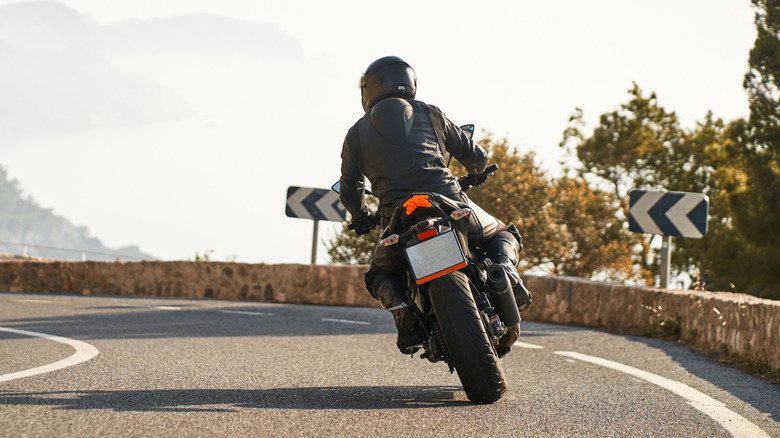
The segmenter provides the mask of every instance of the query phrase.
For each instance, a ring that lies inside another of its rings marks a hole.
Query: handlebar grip
[[[347,226],[347,230],[355,231],[358,236],[361,236],[368,233],[375,228],[380,225],[380,219],[378,215],[369,214],[361,220],[351,222]]]
[[[494,163],[486,167],[486,168],[482,173],[473,175],[471,174],[459,177],[457,180],[461,187],[461,190],[464,192],[468,191],[472,186],[479,186],[486,180],[488,176],[494,173],[498,169],[498,165]]]

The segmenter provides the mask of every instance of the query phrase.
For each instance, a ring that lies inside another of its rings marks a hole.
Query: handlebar
[[[495,162],[486,168],[482,173],[474,175],[471,174],[458,178],[458,182],[463,192],[468,191],[472,186],[476,187],[484,183],[488,176],[492,175],[498,169],[498,165]]]

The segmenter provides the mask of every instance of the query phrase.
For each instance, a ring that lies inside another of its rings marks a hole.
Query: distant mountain
[[[95,29],[95,33],[100,35],[100,45],[106,53],[123,54],[130,53],[192,55],[213,57],[236,56],[276,63],[290,61],[294,62],[302,59],[302,46],[298,40],[282,32],[273,24],[250,22],[203,14],[186,14],[172,17],[142,20],[137,19],[127,20]]]
[[[249,114],[272,128],[277,118],[288,117],[279,102],[298,108],[299,103],[288,98],[291,89],[299,95],[312,95],[315,74],[305,60],[301,43],[273,25],[199,14],[140,20],[130,20],[104,25],[58,2],[40,1],[0,6],[0,166],[11,164],[3,161],[3,147],[10,144],[19,150],[24,144],[26,160],[51,159],[28,152],[42,144],[67,151],[83,165],[86,143],[112,152],[128,142],[112,142],[112,136],[143,133],[137,137],[146,139],[146,130],[161,134],[160,144],[175,143],[168,151],[176,150],[189,137],[176,130],[190,123],[172,123],[146,127],[157,122],[192,117],[194,121],[208,123],[208,130],[225,120],[231,120],[234,113]],[[76,226],[22,196],[16,182],[8,181],[4,169],[0,174],[0,241],[144,256],[137,248],[107,249],[83,227]],[[55,134],[101,128],[97,135],[47,135],[43,138],[29,138],[42,134]],[[29,246],[28,254],[64,258],[68,253],[42,252]],[[0,252],[22,252],[22,248],[0,244]],[[169,164],[173,173],[179,170],[179,159]],[[108,161],[97,166],[121,166],[125,164]],[[66,172],[50,178],[68,178]],[[112,129],[130,125],[137,129]],[[135,178],[145,178],[142,169]],[[180,157],[186,168],[187,157]]]
[[[11,5],[0,8],[0,96],[0,136],[55,132],[104,126],[145,123],[182,117],[191,112],[174,93],[144,78],[126,74],[115,69],[102,53],[91,32],[95,25],[83,16],[57,3],[41,2]]]
[[[130,246],[114,249],[105,247],[98,238],[92,237],[86,227],[74,225],[66,219],[55,214],[50,210],[41,207],[29,197],[25,199],[17,181],[9,179],[5,170],[0,166],[0,253],[24,254],[24,247],[16,244],[27,244],[26,255],[46,258],[80,260],[81,256],[80,252],[85,252],[86,260],[115,260],[120,259],[125,261],[139,259],[152,260],[156,258],[143,252],[138,247]],[[76,251],[65,251],[53,248],[67,249]]]
[[[173,75],[188,76],[188,70],[171,61],[179,57],[198,58],[198,63],[183,64],[197,68],[236,68],[221,64],[223,59],[230,57],[271,66],[303,62],[301,44],[272,25],[197,14],[145,20],[128,20],[105,26],[57,2],[43,1],[0,6],[0,97],[0,136],[36,134],[106,126],[143,124],[190,116],[194,111],[171,88],[161,85],[151,74],[162,72],[169,78]],[[157,62],[156,70],[147,66],[136,68],[126,62],[128,58],[141,59],[141,63]]]

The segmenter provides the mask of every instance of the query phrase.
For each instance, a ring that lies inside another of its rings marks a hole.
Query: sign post
[[[340,202],[338,194],[332,190],[326,189],[294,187],[289,187],[287,191],[286,214],[289,217],[307,219],[314,221],[312,246],[311,265],[316,263],[317,250],[318,230],[319,221],[323,220],[327,221],[342,222],[346,220],[346,211]]]
[[[660,287],[664,289],[668,288],[668,283],[670,275],[670,270],[671,242],[671,236],[662,236],[662,250],[661,254],[660,277]]]
[[[318,231],[319,220],[314,220],[313,223],[313,235],[312,244],[311,265],[316,264],[317,251]]]
[[[709,200],[704,194],[698,193],[635,189],[629,193],[629,230],[633,232],[659,235],[663,236],[661,260],[660,287],[665,289],[668,285],[670,272],[671,236],[691,238],[702,238],[707,231]]]

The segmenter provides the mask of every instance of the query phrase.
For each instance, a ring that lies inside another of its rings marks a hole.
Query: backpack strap
[[[424,108],[427,115],[431,123],[436,135],[443,155],[446,153],[445,142],[446,137],[444,133],[444,123],[442,117],[435,117],[432,113],[431,108],[428,104],[423,104]]]
[[[364,170],[364,166],[362,149],[360,140],[361,138],[360,132],[359,123],[356,123],[348,132],[347,139],[347,144],[351,151],[357,155],[358,155],[358,168],[362,171]]]

